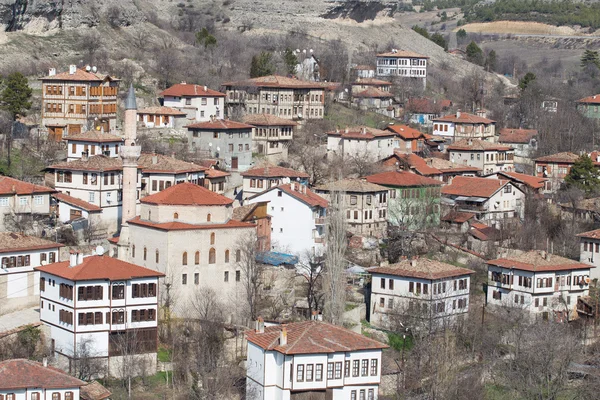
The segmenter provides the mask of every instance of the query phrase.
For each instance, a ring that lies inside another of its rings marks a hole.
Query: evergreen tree
[[[430,36],[426,28],[420,27],[416,25],[415,24],[412,28],[412,30],[418,33],[424,37],[428,39],[430,39]]]
[[[288,75],[295,75],[296,73],[296,69],[298,62],[298,58],[290,48],[286,48],[286,49],[283,55],[283,59],[286,67],[286,71]]]
[[[466,48],[466,52],[467,58],[468,61],[479,65],[483,65],[484,59],[483,50],[482,52],[481,48],[473,41],[472,40]]]
[[[448,50],[448,46],[447,42],[442,34],[438,33],[436,33],[432,35],[430,39],[431,39],[432,42],[445,49],[443,50]]]
[[[263,51],[258,55],[253,56],[251,63],[250,75],[252,79],[253,78],[270,75],[274,73],[274,66],[272,60],[272,53]]]
[[[206,28],[202,28],[202,30],[198,32],[196,32],[196,43],[200,45],[202,45],[206,48],[212,47],[216,47],[217,43],[217,41],[215,37],[209,33],[208,29]]]
[[[582,190],[588,194],[595,192],[600,188],[600,172],[589,156],[584,154],[577,160],[575,162],[571,168],[569,173],[565,178],[565,183],[570,186],[573,186]]]
[[[536,78],[535,74],[531,72],[527,72],[523,78],[519,80],[519,87],[521,90],[525,90]]]
[[[7,164],[10,168],[11,162],[12,130],[15,122],[19,116],[25,116],[27,112],[31,107],[32,89],[29,87],[27,79],[21,72],[16,72],[11,74],[2,82],[3,86],[0,99],[1,108],[9,112],[11,115],[13,122],[11,129],[7,136],[8,140],[7,147],[8,151],[7,158]]]
[[[456,33],[457,39],[465,39],[467,37],[467,33],[464,28],[463,30],[461,27]]]
[[[600,60],[598,51],[589,50],[585,50],[585,51],[581,58],[581,64],[580,64],[582,68],[585,68],[590,65],[596,66],[596,67],[600,68]]]
[[[488,71],[494,71],[496,70],[497,62],[497,56],[496,51],[492,50],[487,54],[485,65]]]

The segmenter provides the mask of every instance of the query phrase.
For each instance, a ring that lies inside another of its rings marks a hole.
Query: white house
[[[523,218],[525,194],[519,187],[509,180],[493,179],[474,177],[458,176],[453,179],[451,184],[442,188],[442,203],[454,211],[474,213],[477,220],[498,229],[516,220]]]
[[[272,226],[271,245],[273,250],[304,256],[306,252],[319,256],[323,254],[325,246],[325,218],[328,202],[302,184],[296,182],[271,188],[248,199],[248,203],[269,202],[268,214],[272,216]]]
[[[143,124],[144,127],[149,128],[182,128],[188,121],[188,115],[184,112],[174,108],[163,106],[158,106],[156,107],[149,107],[138,110],[138,122]]]
[[[590,274],[591,280],[600,279],[600,230],[591,230],[593,231],[584,232],[577,235],[580,239],[580,262],[587,264],[593,267]]]
[[[101,254],[88,256],[72,253],[69,261],[53,263],[35,268],[40,272],[40,319],[50,330],[54,352],[70,360],[78,358],[85,349],[88,356],[105,360],[108,376],[122,376],[123,356],[126,351],[139,357],[135,364],[152,372],[156,368],[157,336],[158,282],[163,273],[126,262]],[[142,373],[133,364],[126,368],[134,369],[133,373]]]
[[[447,146],[447,151],[451,162],[477,168],[485,175],[500,172],[511,172],[515,170],[514,163],[514,151],[512,147],[491,142],[479,139],[463,139],[454,142],[452,145]]]
[[[23,359],[11,359],[0,362],[0,399],[5,400],[82,400],[80,389],[88,384],[62,371],[47,365],[47,361],[40,363],[31,360]]]
[[[488,279],[487,302],[491,305],[514,307],[529,311],[534,314],[541,314],[545,319],[570,320],[576,317],[577,298],[589,295],[590,271],[593,266],[541,251],[534,250],[517,256],[497,259],[488,261]]]
[[[389,346],[339,326],[317,321],[304,321],[278,326],[264,327],[264,323],[259,319],[256,330],[246,332],[248,345],[246,389],[247,398],[251,400],[293,399],[300,395],[304,398],[327,398],[333,400],[374,400],[379,398],[379,385],[381,381],[382,350]]]
[[[308,174],[292,169],[268,164],[264,164],[248,170],[240,174],[243,178],[243,192],[244,198],[247,198],[258,193],[260,193],[272,187],[281,185],[293,181],[308,184]]]
[[[179,183],[188,182],[203,186],[207,168],[205,167],[171,157],[155,154],[142,154],[138,160],[138,167],[141,168],[142,176],[140,197],[156,193]]]
[[[224,117],[225,94],[208,88],[209,87],[193,84],[183,83],[173,85],[165,90],[160,94],[163,98],[163,106],[176,109],[186,113],[188,118],[198,121],[209,121],[211,117],[219,119]]]
[[[394,149],[399,147],[400,142],[398,136],[395,132],[366,127],[355,127],[327,132],[327,154],[330,158],[337,156],[342,158],[363,157],[376,161],[385,158],[394,154]]]
[[[378,54],[376,55],[377,73],[378,76],[407,78],[417,78],[422,80],[424,88],[426,84],[428,57],[414,52],[392,49],[392,52]]]
[[[372,276],[372,282],[369,312],[371,325],[384,329],[393,329],[402,324],[410,326],[412,320],[419,321],[411,328],[416,329],[424,328],[428,330],[453,321],[458,315],[464,315],[468,312],[469,304],[470,276],[474,271],[434,260],[420,259],[403,260],[395,264],[389,264],[367,269]]]
[[[36,220],[50,217],[50,195],[56,191],[52,188],[21,181],[16,179],[4,176],[0,176],[0,231],[10,230],[16,228],[12,225],[21,221]],[[33,223],[29,224],[28,228],[34,228]]]
[[[10,232],[0,232],[0,296],[2,300],[2,306],[0,306],[0,314],[37,304],[39,299],[39,273],[35,272],[33,268],[43,264],[52,263],[59,261],[59,248],[64,245],[36,237]]]
[[[510,146],[514,149],[515,155],[515,161],[518,163],[529,164],[533,163],[532,157],[534,153],[538,148],[538,131],[533,129],[520,129],[504,128],[499,130],[498,142],[502,144]]]
[[[119,158],[119,149],[123,144],[124,140],[122,137],[101,131],[89,131],[77,134],[73,134],[65,137],[67,145],[67,161],[72,161],[96,155],[103,155],[107,157],[115,158]]]
[[[474,115],[459,111],[455,114],[433,119],[433,135],[443,137],[450,143],[456,140],[465,139],[486,139],[491,141],[495,141],[495,126],[496,122],[486,118],[482,115]]]

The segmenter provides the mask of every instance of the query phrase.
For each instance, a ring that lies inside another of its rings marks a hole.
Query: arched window
[[[179,216],[177,212],[175,212],[173,216],[174,219],[177,220]]]
[[[195,265],[199,265],[200,261],[200,253],[198,250],[195,254]]]
[[[184,252],[182,256],[182,265],[187,265],[187,252]]]
[[[132,245],[132,249],[131,254],[132,252],[132,258],[136,257],[135,256],[135,245]]]
[[[215,244],[215,233],[213,233],[215,232],[211,233],[210,238],[210,244],[213,245]]]
[[[225,263],[229,263],[229,257],[230,253],[229,250],[226,250],[225,253]]]
[[[211,214],[209,214],[211,213],[207,214],[207,222],[211,222]]]
[[[155,256],[155,262],[158,263],[159,263],[159,251],[160,250],[156,249]]]
[[[241,258],[241,250],[237,249],[239,250],[236,250],[236,262],[240,262]]]
[[[211,248],[209,251],[209,264],[215,264],[216,262],[216,252],[214,248]]]
[[[147,257],[147,249],[148,248],[144,247],[143,252],[143,260],[146,261]]]

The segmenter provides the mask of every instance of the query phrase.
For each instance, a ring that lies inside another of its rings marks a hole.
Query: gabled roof
[[[80,390],[80,394],[81,400],[102,400],[108,398],[112,393],[98,382],[97,381],[93,381],[83,386],[82,386]]]
[[[379,79],[373,78],[362,78],[358,77],[356,81],[351,84],[354,85],[375,86],[391,86],[392,84],[391,82]]]
[[[179,83],[172,86],[160,93],[160,96],[165,97],[165,96],[180,97],[225,97],[225,94],[208,88],[200,85],[183,83]]]
[[[443,187],[441,191],[443,195],[464,196],[473,197],[490,198],[501,188],[505,186],[510,181],[506,180],[493,179],[478,177],[470,177],[458,176],[453,179],[451,184]]]
[[[292,120],[286,119],[276,116],[272,114],[246,114],[242,119],[244,123],[250,124],[254,126],[297,126],[298,124]]]
[[[85,201],[78,198],[73,197],[64,193],[59,192],[52,195],[55,198],[60,202],[63,202],[84,210],[90,212],[101,212],[102,208],[98,206]]]
[[[117,142],[123,142],[124,138],[109,133],[105,133],[101,131],[93,130],[91,131],[84,132],[77,134],[73,134],[63,137],[64,140],[71,141],[98,142],[96,143]]]
[[[431,157],[424,159],[427,164],[433,168],[438,169],[442,173],[452,173],[471,172],[476,173],[482,170],[478,168],[462,164],[455,163],[448,160],[443,159],[435,157]]]
[[[369,140],[381,137],[392,137],[396,135],[394,132],[386,131],[378,129],[362,126],[357,127],[349,127],[343,130],[338,130],[332,131],[325,133],[329,136],[339,136],[343,138],[359,140]]]
[[[230,173],[213,168],[208,168],[205,172],[206,178],[210,179],[214,179],[228,176],[232,175]]]
[[[285,354],[311,354],[334,353],[367,350],[375,350],[387,348],[387,345],[339,326],[319,321],[302,321],[279,326],[264,327],[264,333],[260,333],[254,330],[245,332],[248,341],[268,351],[275,351]],[[287,345],[279,345],[280,333],[285,326],[287,333]]]
[[[459,112],[461,113],[446,116],[433,119],[434,122],[450,122],[462,124],[493,124],[497,122],[486,118],[463,112]]]
[[[303,172],[288,168],[276,166],[271,164],[267,164],[262,166],[250,169],[240,174],[244,177],[251,177],[274,178],[282,178],[286,177],[291,178],[303,178],[305,179],[309,177],[309,175]]]
[[[390,92],[384,91],[379,89],[375,87],[370,87],[360,92],[352,94],[353,97],[372,98],[390,98],[395,97]]]
[[[252,203],[237,207],[236,206],[233,210],[231,219],[237,221],[244,221],[255,209],[261,205],[261,201],[256,203]],[[267,202],[262,203],[265,204],[269,202]]]
[[[117,157],[109,157],[102,155],[96,155],[94,156],[90,156],[87,160],[83,159],[79,159],[68,162],[63,162],[49,166],[47,169],[81,171],[93,171],[97,172],[112,171],[121,171],[123,167],[121,158]]]
[[[112,81],[119,81],[119,79],[113,78],[107,75],[103,75],[96,73],[86,71],[80,68],[77,68],[74,74],[70,74],[69,71],[64,72],[56,74],[52,76],[47,76],[39,79],[45,81],[74,81],[97,82],[102,82],[107,78]]]
[[[474,271],[435,260],[431,260],[426,258],[420,258],[411,260],[403,260],[397,263],[384,266],[369,268],[367,271],[372,274],[380,274],[416,278],[436,280],[473,274]]]
[[[356,193],[371,193],[376,192],[387,191],[388,189],[382,186],[369,182],[364,179],[344,179],[330,182],[319,186],[314,189],[324,191],[336,191]]]
[[[442,184],[440,181],[413,173],[405,171],[389,171],[372,175],[365,177],[366,180],[373,183],[385,186],[398,187],[410,187],[433,186],[441,186]]]
[[[533,189],[539,189],[544,187],[545,183],[548,179],[546,178],[528,175],[520,173],[514,172],[499,172],[496,174],[504,176],[513,181],[524,184],[529,187]]]
[[[0,232],[0,253],[23,251],[28,251],[50,249],[56,249],[64,246],[64,245],[37,237],[24,235],[19,233],[9,232]]]
[[[476,214],[467,212],[450,211],[448,214],[441,218],[442,221],[456,223],[461,224],[470,220],[476,216]]]
[[[395,51],[384,53],[377,54],[377,57],[386,57],[407,58],[423,58],[427,59],[430,57],[419,54],[415,52],[402,50],[395,50]]]
[[[536,158],[534,161],[539,162],[545,162],[564,163],[571,164],[580,158],[580,156],[571,152],[563,152]]]
[[[501,231],[493,227],[491,227],[482,223],[475,222],[471,224],[469,230],[469,234],[481,241],[494,241],[502,237]]]
[[[233,219],[228,220],[227,222],[221,223],[192,224],[190,223],[175,221],[161,223],[144,220],[139,216],[136,217],[128,221],[129,224],[141,226],[164,231],[200,230],[214,230],[221,229],[244,228],[254,228],[257,226],[252,223],[238,221]]]
[[[433,167],[424,159],[413,153],[405,154],[395,152],[394,156],[392,156],[405,163],[409,166],[410,170],[414,171],[420,175],[427,176],[434,176],[443,174],[439,169]]]
[[[517,256],[506,258],[501,258],[488,261],[488,264],[505,268],[509,268],[533,272],[541,272],[558,271],[582,269],[589,269],[595,267],[569,259],[541,251],[533,250]]]
[[[576,235],[577,237],[593,239],[600,239],[600,229],[596,229],[596,230],[589,231],[581,233]]]
[[[176,174],[196,172],[204,172],[207,168],[188,162],[171,157],[162,155],[145,153],[141,155],[138,160],[138,164],[143,173],[171,173]]]
[[[229,120],[219,119],[218,120],[214,120],[202,122],[199,122],[185,126],[183,128],[202,130],[237,130],[241,129],[250,130],[254,126],[246,124]]]
[[[34,268],[35,270],[48,273],[72,281],[80,281],[106,279],[113,281],[147,277],[165,277],[163,273],[156,271],[134,264],[122,261],[116,258],[105,255],[92,255],[83,258],[82,263],[72,267],[70,265],[70,261],[54,263]]]
[[[529,144],[530,140],[538,135],[538,131],[533,129],[520,129],[504,128],[499,130],[499,137],[498,141],[501,143],[510,143]]]
[[[386,129],[387,130],[395,133],[403,139],[406,140],[425,138],[426,136],[424,133],[416,129],[410,127],[406,125],[399,125],[393,124],[387,126]]]
[[[186,116],[187,114],[181,111],[174,108],[163,106],[158,106],[154,107],[149,107],[137,110],[138,114],[161,115],[182,116]]]
[[[447,151],[508,151],[513,150],[512,147],[498,144],[483,140],[479,139],[463,139],[453,143],[452,145],[447,146]]]
[[[452,102],[450,100],[444,99],[439,100],[435,99],[423,98],[411,98],[406,102],[405,106],[406,110],[413,113],[424,114],[437,114],[446,109],[452,106]]]
[[[0,391],[34,388],[43,389],[76,389],[87,384],[83,381],[75,378],[62,371],[50,366],[45,367],[40,363],[31,360],[23,359],[13,359],[0,362]]]
[[[21,181],[10,177],[4,176],[0,176],[0,195],[12,195],[16,194],[19,195],[36,194],[49,193],[53,193],[56,191],[53,189],[45,186],[37,185],[30,183]]]
[[[142,198],[140,202],[145,204],[162,205],[197,206],[222,205],[229,205],[233,203],[233,200],[209,190],[201,186],[187,182],[177,184],[157,193]]]
[[[295,89],[324,89],[322,84],[319,82],[305,81],[298,79],[275,75],[270,75],[268,76],[258,77],[240,81],[228,82],[222,84],[222,86],[231,87],[269,87]]]
[[[600,95],[593,95],[591,96],[590,96],[577,100],[576,103],[598,104],[600,104]]]
[[[268,192],[275,190],[279,190],[304,203],[311,207],[319,207],[326,208],[328,205],[328,201],[310,190],[305,185],[293,182],[295,183],[286,184],[272,187],[260,193],[253,195],[248,199],[253,199],[263,195]]]

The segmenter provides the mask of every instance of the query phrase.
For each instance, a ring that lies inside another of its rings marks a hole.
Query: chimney
[[[82,161],[88,161],[89,157],[89,156],[88,152],[81,152],[82,156],[81,157]]]
[[[457,110],[456,114],[456,118],[460,118],[461,114],[461,110]]]
[[[468,144],[469,146],[473,145],[473,141],[470,137],[468,140]]]
[[[542,250],[541,252],[540,250],[540,255],[543,259],[547,259],[547,252]]]
[[[206,84],[203,88],[205,92],[209,89],[207,87]]]
[[[83,253],[77,253],[77,265],[78,265],[82,264],[84,256]]]
[[[13,193],[16,192],[16,186],[14,185],[12,185],[12,189],[11,187]]]
[[[76,253],[73,251],[71,251],[70,254],[70,260],[69,267],[75,267],[77,264],[77,253]]]
[[[155,152],[152,156],[152,164],[154,165],[158,163],[158,157]]]
[[[281,329],[280,334],[279,344],[280,346],[284,346],[287,345],[287,329],[285,325],[283,325]]]
[[[345,132],[346,134],[349,133],[349,130],[347,126],[345,129]]]
[[[416,258],[414,258],[410,260],[410,264],[412,267],[416,267],[417,266],[417,262]]]
[[[264,333],[264,320],[262,317],[258,317],[258,318],[255,322],[255,331],[258,333]]]
[[[48,367],[48,361],[47,357],[43,357],[42,362],[43,367]]]
[[[69,68],[69,74],[71,75],[75,74],[77,67],[76,69],[76,65],[70,65]]]
[[[56,74],[56,68],[50,68],[49,71],[49,76],[55,76]]]
[[[362,127],[361,129],[361,133],[362,135],[366,135],[367,131],[365,127]]]

